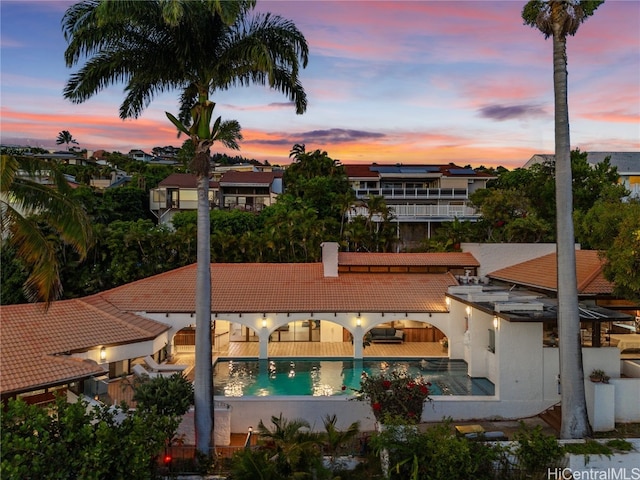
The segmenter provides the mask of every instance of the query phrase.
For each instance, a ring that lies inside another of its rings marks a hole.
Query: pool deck
[[[349,342],[271,342],[269,346],[268,357],[273,358],[283,357],[287,358],[304,357],[312,358],[323,357],[340,357],[353,358],[353,345]],[[364,348],[363,357],[410,357],[414,358],[429,357],[444,357],[448,354],[438,342],[407,342],[400,344],[373,344]],[[214,356],[239,358],[248,357],[257,359],[260,345],[256,342],[231,342],[226,350],[214,352]]]

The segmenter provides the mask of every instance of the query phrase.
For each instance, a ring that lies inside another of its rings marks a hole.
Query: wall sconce
[[[445,297],[445,301],[447,308],[448,310],[449,308],[451,303],[451,299],[449,297]]]
[[[472,311],[471,307],[469,306],[467,306],[465,310],[467,314],[467,316],[470,316]]]
[[[106,353],[106,349],[103,345],[100,350],[100,359],[101,361],[105,361],[107,357]]]
[[[262,327],[265,328],[267,327],[267,321],[266,317],[263,316],[262,321]]]
[[[495,316],[493,318],[493,325],[494,329],[497,329],[498,327],[498,318],[499,317]]]

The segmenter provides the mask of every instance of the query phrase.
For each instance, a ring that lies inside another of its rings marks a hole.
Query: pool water
[[[487,378],[472,378],[467,375],[467,364],[462,360],[452,360],[444,358],[427,359],[348,360],[340,359],[253,360],[219,359],[214,366],[214,395],[231,397],[252,396],[284,396],[297,395],[326,396],[353,395],[353,389],[359,389],[361,375],[364,371],[369,375],[398,371],[414,377],[422,375],[426,381],[431,382],[431,395],[494,395],[495,387]]]

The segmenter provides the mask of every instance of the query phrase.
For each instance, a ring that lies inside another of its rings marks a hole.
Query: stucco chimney
[[[322,259],[323,265],[324,277],[338,277],[338,256],[339,244],[336,242],[321,242],[322,252]]]

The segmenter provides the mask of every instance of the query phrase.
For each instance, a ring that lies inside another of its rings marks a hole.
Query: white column
[[[265,327],[263,327],[258,330],[259,340],[259,354],[258,359],[268,359],[268,345],[270,334],[269,330]]]
[[[354,359],[363,359],[363,343],[364,331],[362,327],[358,325],[352,333],[354,349]]]

